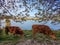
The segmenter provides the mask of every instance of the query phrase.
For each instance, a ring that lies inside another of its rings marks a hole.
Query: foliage
[[[38,12],[34,13],[35,17],[37,17],[40,18],[43,17],[42,21],[44,21],[44,20],[46,21],[52,20],[52,22],[55,22],[57,21],[60,22],[60,18],[59,17],[60,17],[60,0],[53,0],[51,1],[51,0],[0,0],[0,8],[2,10],[2,15],[5,15],[9,13],[12,17],[13,15],[17,17],[19,17],[19,16],[22,17],[23,16],[23,17],[29,17],[31,15],[28,13],[32,12],[35,10]],[[12,13],[12,12],[14,12]],[[13,13],[15,13],[13,14]],[[56,17],[58,17],[56,18]],[[45,19],[46,18],[46,20]],[[18,4],[18,5],[17,4]],[[18,13],[19,12],[19,13]]]

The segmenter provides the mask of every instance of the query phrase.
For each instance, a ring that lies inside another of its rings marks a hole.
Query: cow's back
[[[21,33],[22,34],[23,33],[22,29],[16,26],[8,26],[10,27],[5,27],[5,32],[8,33],[8,32],[12,33],[16,32],[14,33],[19,34]]]
[[[41,32],[42,32],[42,33],[46,31],[51,31],[50,27],[46,25],[40,25],[34,24],[36,25],[32,25],[33,32],[34,31],[38,32],[36,31]]]

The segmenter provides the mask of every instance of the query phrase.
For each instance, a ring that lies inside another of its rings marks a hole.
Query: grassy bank
[[[5,35],[5,33],[6,32],[2,31],[0,33],[0,42],[10,41],[15,42],[21,39],[21,37],[19,36],[15,36],[10,33],[8,34],[10,35]],[[41,41],[45,41],[43,40],[47,39],[51,40],[51,38],[43,34],[39,33],[37,34],[36,35],[36,40]],[[32,30],[24,30],[25,35],[24,36],[24,40],[32,39]],[[60,40],[60,30],[56,30],[58,31],[53,31],[56,35],[57,36],[57,40]]]

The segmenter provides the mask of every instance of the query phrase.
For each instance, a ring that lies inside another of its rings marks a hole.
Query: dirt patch
[[[60,41],[55,41],[51,40],[50,42],[46,41],[48,42],[44,41],[45,42],[39,42],[36,40],[29,40],[31,39],[24,41],[19,41],[16,43],[14,44],[17,45],[60,45]]]
[[[0,43],[0,45],[60,45],[60,41],[54,41],[52,40],[48,41],[38,42],[37,40],[33,40],[30,39],[22,41],[20,40],[15,43],[10,42],[6,42],[2,43],[4,42]]]

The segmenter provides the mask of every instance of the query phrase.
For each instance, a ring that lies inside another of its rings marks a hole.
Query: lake
[[[35,21],[29,20],[22,23],[13,21],[12,19],[11,22],[11,26],[16,26],[20,27],[24,30],[32,30],[32,25],[35,24],[41,24],[48,25],[52,30],[56,30],[60,29],[60,23],[56,25],[52,24],[51,25],[51,21],[48,21],[47,23]],[[2,26],[0,27],[5,27],[5,20],[0,21],[2,22]]]

